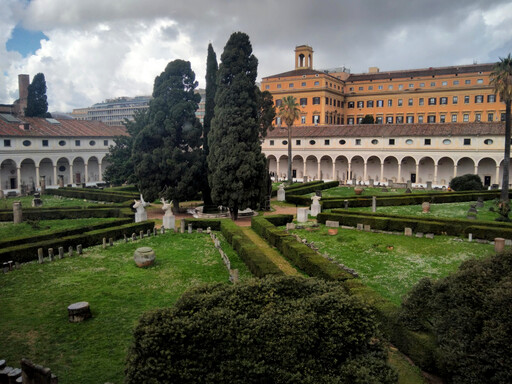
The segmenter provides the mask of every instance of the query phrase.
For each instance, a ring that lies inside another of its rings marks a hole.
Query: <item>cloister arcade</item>
[[[294,179],[303,180],[305,175],[310,180],[338,180],[345,183],[351,183],[353,179],[366,183],[371,179],[375,182],[386,183],[390,181],[397,183],[404,183],[411,179],[412,184],[425,185],[428,180],[437,186],[447,186],[452,178],[470,173],[479,175],[485,185],[500,184],[503,172],[503,160],[498,156],[480,156],[471,157],[451,155],[447,156],[399,155],[380,154],[372,155],[320,155],[311,154],[307,155],[293,155],[292,174]],[[269,170],[280,180],[287,179],[288,157],[285,153],[280,155],[266,154],[269,162]]]
[[[23,184],[30,190],[36,190],[40,187],[43,176],[47,187],[58,187],[60,178],[63,185],[92,184],[103,181],[102,174],[107,165],[104,160],[105,154],[101,155],[77,156],[68,156],[56,155],[41,157],[29,157],[13,156],[2,160],[0,164],[0,189],[5,191],[14,190],[19,191]]]

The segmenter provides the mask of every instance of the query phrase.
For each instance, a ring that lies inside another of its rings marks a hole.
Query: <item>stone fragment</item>
[[[434,239],[434,234],[432,233],[427,233],[425,236],[425,238],[432,239]]]
[[[38,263],[40,264],[44,263],[43,248],[38,248]]]
[[[495,251],[497,253],[501,253],[504,251],[505,245],[505,239],[503,238],[496,238],[494,239]]]
[[[297,222],[303,223],[308,221],[308,208],[297,208]]]
[[[358,223],[357,226],[357,230],[362,231],[364,228],[364,224],[360,223]]]
[[[407,227],[404,230],[404,235],[407,236],[412,236],[412,229]]]
[[[325,224],[327,227],[338,228],[339,226],[339,222],[337,221],[327,220],[325,223]]]

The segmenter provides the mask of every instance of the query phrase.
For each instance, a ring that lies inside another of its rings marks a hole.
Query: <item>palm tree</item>
[[[299,118],[300,110],[299,105],[296,101],[296,98],[292,96],[287,96],[282,99],[282,103],[279,108],[278,116],[286,123],[288,131],[288,183],[292,184],[292,155],[291,132],[291,128],[295,120]]]
[[[502,183],[502,187],[500,199],[503,206],[503,210],[506,210],[508,217],[509,203],[509,169],[510,157],[511,135],[511,113],[512,91],[512,58],[510,53],[506,58],[500,58],[500,61],[495,64],[493,70],[490,75],[490,83],[494,88],[494,92],[502,99],[506,106],[505,123],[505,140],[504,161]]]

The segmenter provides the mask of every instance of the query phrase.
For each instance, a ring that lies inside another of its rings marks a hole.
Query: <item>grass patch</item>
[[[357,196],[354,191],[354,187],[343,186],[338,187],[322,190],[322,197],[336,198],[337,197],[343,198],[348,197],[353,197]],[[365,197],[363,196],[369,197],[374,196],[387,196],[399,194],[404,194],[406,189],[400,188],[388,188],[388,192],[383,192],[382,188],[372,187],[364,187],[364,192],[360,196]],[[411,193],[425,193],[428,191],[421,189],[413,189]],[[437,191],[433,190],[427,192],[431,193],[446,193],[448,192]],[[311,193],[303,196],[311,196],[315,195],[315,193]]]
[[[406,357],[395,348],[390,346],[388,353],[388,364],[394,368],[398,373],[398,384],[426,384],[427,382],[422,375],[420,370],[417,366],[413,366],[406,358]]]
[[[210,237],[205,234],[179,234],[169,233],[131,243],[119,242],[112,248],[93,247],[85,250],[84,257],[74,257],[43,264],[31,263],[23,265],[22,269],[0,276],[0,325],[2,357],[15,366],[23,356],[50,368],[59,378],[59,383],[96,383],[111,382],[120,383],[124,381],[124,360],[132,338],[132,331],[142,313],[151,309],[171,306],[186,289],[196,284],[207,282],[228,282],[229,275]],[[80,301],[89,301],[94,318],[83,323],[71,324],[67,318],[67,305]],[[140,246],[150,246],[156,251],[156,265],[146,269],[138,269],[133,262],[133,251]],[[223,247],[230,257],[234,268],[238,268],[240,279],[247,279],[251,274],[224,240]]]
[[[429,217],[454,218],[459,219],[467,219],[467,213],[471,205],[477,202],[444,203],[442,204],[430,204],[430,213],[422,213],[422,209],[421,205],[393,206],[385,206],[379,207],[377,198],[377,213],[413,216],[418,218]],[[497,213],[489,211],[489,207],[494,207],[494,200],[489,200],[484,202],[484,207],[478,209],[478,213],[476,219],[480,220],[493,221],[499,216]],[[349,208],[353,211],[371,212],[371,207],[360,207],[356,208]]]
[[[46,234],[58,231],[83,227],[95,224],[120,220],[117,218],[81,218],[83,219],[63,220],[52,220],[30,221],[26,221],[19,224],[15,224],[11,222],[0,222],[0,237],[4,240],[8,238],[25,236]]]
[[[52,195],[42,195],[41,198],[43,202],[42,208],[61,207],[95,207],[102,206],[105,204],[112,204],[114,203],[104,202],[101,205],[96,202],[92,202],[88,200],[71,198],[64,197]],[[27,207],[32,207],[33,196],[25,196],[21,197],[0,199],[0,209],[12,209],[13,203],[17,201],[21,201],[22,207],[29,208]]]
[[[326,226],[321,225],[318,230],[308,231],[304,229],[291,231],[313,242],[318,246],[321,253],[325,253],[358,273],[363,282],[394,303],[399,304],[404,294],[423,277],[441,278],[456,270],[462,261],[472,258],[482,258],[493,253],[493,245],[464,241],[448,236],[437,236],[433,239],[419,238],[358,231],[340,228],[338,234],[334,236],[328,235]]]

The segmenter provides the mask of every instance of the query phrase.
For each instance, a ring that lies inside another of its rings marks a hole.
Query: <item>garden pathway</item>
[[[273,248],[263,239],[255,232],[249,227],[244,227],[242,229],[249,239],[257,245],[269,258],[272,262],[278,266],[286,275],[299,276],[300,274],[278,251]]]

